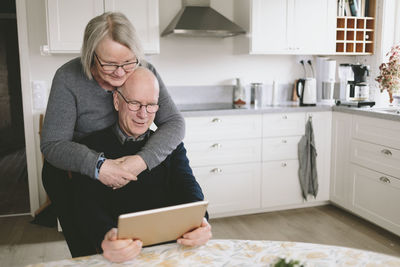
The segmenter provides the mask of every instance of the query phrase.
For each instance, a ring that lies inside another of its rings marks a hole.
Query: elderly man
[[[183,143],[181,143],[160,165],[150,171],[146,170],[139,175],[136,181],[125,180],[122,184],[115,184],[109,187],[98,181],[88,177],[77,174],[73,175],[74,193],[74,202],[76,213],[76,223],[82,232],[87,234],[87,238],[93,243],[93,250],[81,253],[86,255],[103,252],[104,257],[114,262],[121,262],[133,259],[141,252],[142,244],[140,240],[118,240],[116,227],[119,214],[145,210],[180,204],[203,200],[202,190],[196,181],[191,170]],[[118,113],[118,122],[113,126],[90,135],[81,141],[90,148],[104,153],[104,158],[115,159],[134,154],[140,150],[151,136],[152,132],[149,128],[153,121],[158,107],[159,88],[157,80],[153,73],[140,66],[128,79],[123,86],[114,91],[113,100],[114,107]],[[183,235],[177,242],[183,245],[193,246],[205,244],[211,237],[211,227],[204,217],[201,227]]]

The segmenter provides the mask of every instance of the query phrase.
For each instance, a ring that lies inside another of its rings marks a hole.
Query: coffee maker
[[[352,64],[351,68],[353,72],[354,81],[348,80],[347,91],[348,99],[351,101],[365,101],[369,99],[369,87],[367,83],[367,78],[369,75],[369,66],[360,64]]]
[[[372,107],[376,103],[369,100],[369,86],[367,82],[367,78],[369,75],[369,65],[357,64],[340,64],[339,71],[338,71],[341,82],[340,91],[340,98],[342,99],[336,101],[337,106],[338,105],[354,106],[359,107],[364,106],[368,106]],[[345,99],[343,99],[343,89],[345,89]]]

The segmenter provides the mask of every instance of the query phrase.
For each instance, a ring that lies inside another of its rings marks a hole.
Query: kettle
[[[316,79],[314,78],[307,78],[303,79],[299,79],[296,84],[296,93],[300,100],[300,106],[316,106],[316,97],[317,93],[316,86]]]

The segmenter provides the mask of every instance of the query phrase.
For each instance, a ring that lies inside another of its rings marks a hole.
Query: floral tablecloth
[[[342,247],[324,245],[307,243],[291,242],[267,241],[233,240],[210,240],[206,245],[195,247],[187,247],[176,244],[176,243],[144,248],[139,256],[132,261],[121,264],[112,263],[104,259],[101,255],[97,255],[30,265],[28,267],[88,266],[188,266],[192,267],[197,266],[269,266],[275,262],[280,256],[289,259],[298,260],[305,266],[313,266],[317,267],[328,266],[386,266],[384,267],[396,266],[400,267],[400,258],[372,252]]]

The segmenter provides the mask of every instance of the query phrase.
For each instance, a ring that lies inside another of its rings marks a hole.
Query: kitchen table
[[[368,251],[336,246],[332,246],[316,244],[295,242],[269,241],[231,240],[210,240],[206,245],[195,247],[188,247],[179,245],[175,243],[144,248],[139,256],[132,261],[121,264],[111,263],[103,258],[101,255],[97,255],[30,265],[28,267],[91,266],[192,266],[268,266],[273,263],[280,257],[288,259],[298,260],[306,266],[400,266],[400,258]]]

